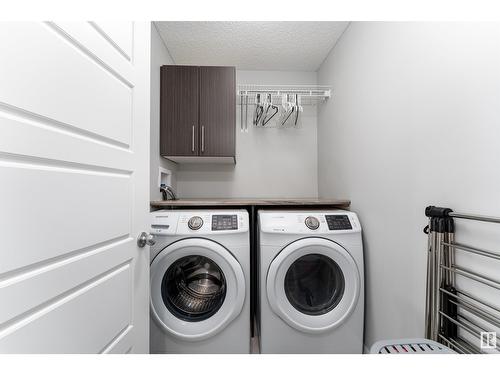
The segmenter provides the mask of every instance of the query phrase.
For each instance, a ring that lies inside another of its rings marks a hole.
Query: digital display
[[[325,215],[325,216],[329,230],[348,230],[352,229],[352,226],[349,219],[347,215]]]
[[[213,231],[224,230],[237,230],[238,228],[238,220],[237,215],[213,215],[212,218],[212,229]]]

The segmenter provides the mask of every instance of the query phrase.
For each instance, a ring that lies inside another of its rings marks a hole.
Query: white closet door
[[[137,234],[149,227],[149,121],[150,23],[62,22],[0,22],[0,188],[0,353],[85,353],[148,352],[149,342],[148,294],[149,266],[148,247],[139,248],[136,243]]]

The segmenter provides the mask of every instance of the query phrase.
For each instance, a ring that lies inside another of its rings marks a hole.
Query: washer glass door
[[[189,341],[196,341],[205,339],[218,333],[240,314],[244,303],[246,288],[244,274],[240,264],[226,248],[212,240],[197,238],[188,238],[170,244],[155,257],[151,264],[151,295],[150,300],[152,316],[161,328],[170,334],[178,338]]]
[[[220,268],[212,259],[199,255],[189,255],[175,261],[166,271],[163,278],[161,290],[163,301],[170,312],[180,319],[190,322],[201,321],[207,319],[215,314],[223,304],[225,298],[227,286],[223,271]]]
[[[285,247],[271,263],[267,277],[267,294],[272,310],[288,324],[293,327],[304,332],[322,332],[333,328],[341,324],[354,310],[359,295],[360,283],[359,271],[353,258],[345,249],[335,242],[321,238],[305,238],[294,242]]]
[[[344,295],[345,287],[345,277],[339,265],[330,257],[320,254],[307,254],[295,260],[289,268],[285,276],[284,287],[287,298],[291,305],[302,313],[309,315],[322,315],[332,310],[340,301]]]

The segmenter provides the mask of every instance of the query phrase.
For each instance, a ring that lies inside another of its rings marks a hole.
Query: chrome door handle
[[[152,234],[145,232],[143,232],[138,236],[137,241],[137,246],[141,248],[145,247],[145,245],[153,246],[156,242],[154,239],[154,237]]]
[[[201,151],[203,154],[204,150],[204,126],[202,126],[201,129],[202,130],[201,137]]]
[[[192,126],[192,151],[194,154],[195,148],[195,126]]]

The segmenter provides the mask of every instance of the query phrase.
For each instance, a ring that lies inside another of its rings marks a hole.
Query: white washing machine
[[[152,233],[156,242],[151,248],[150,286],[151,290],[150,301],[151,322],[150,327],[150,353],[250,353],[250,300],[249,296],[250,262],[249,222],[247,210],[198,210],[194,211],[174,210],[161,210],[152,212]]]
[[[360,223],[355,213],[341,210],[327,211],[272,211],[263,210],[259,212],[260,314],[260,349],[262,353],[363,353],[364,308],[364,279],[363,252]]]

